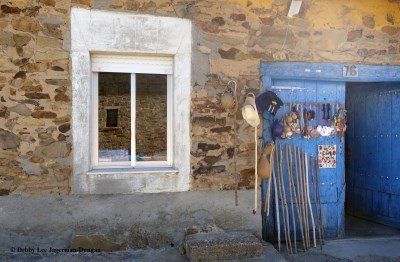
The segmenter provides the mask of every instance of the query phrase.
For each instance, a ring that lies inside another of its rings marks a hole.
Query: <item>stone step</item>
[[[263,250],[263,246],[260,240],[252,234],[247,232],[219,232],[215,233],[200,233],[187,235],[185,239],[185,249],[187,255],[191,261],[203,261],[226,260],[250,258],[262,256]]]

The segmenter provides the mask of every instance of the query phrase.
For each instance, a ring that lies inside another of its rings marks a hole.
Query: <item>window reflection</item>
[[[136,74],[136,161],[167,161],[167,75],[149,74]]]
[[[103,72],[99,74],[99,84],[98,111],[99,141],[99,162],[117,162],[130,161],[131,149],[131,95],[130,91],[131,81],[131,75],[122,73],[107,73]]]

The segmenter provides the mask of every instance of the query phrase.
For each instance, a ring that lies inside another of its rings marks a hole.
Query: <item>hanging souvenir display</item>
[[[236,102],[236,82],[232,81],[230,81],[227,86],[225,91],[222,93],[221,98],[221,103],[223,107],[227,110],[230,110],[235,108],[237,103]],[[234,86],[232,89],[231,85],[235,85]]]
[[[316,103],[297,103],[292,104],[283,104],[284,112],[279,122],[280,126],[282,126],[282,133],[278,138],[285,139],[293,138],[297,134],[307,139],[322,137],[327,137],[338,136],[342,138],[346,130],[346,111],[341,103],[331,103],[333,104],[326,103],[322,104]],[[276,124],[272,126],[272,131],[277,126]],[[287,107],[290,110],[286,110]]]
[[[314,116],[313,120],[311,124],[310,134],[311,138],[316,138],[320,135],[317,129],[318,125],[318,118],[319,114],[318,111],[319,107],[316,105],[314,105],[313,108]]]
[[[255,133],[254,137],[255,141],[255,200],[254,205],[253,214],[255,214],[257,210],[257,198],[258,180],[258,176],[257,174],[258,170],[257,166],[258,158],[257,150],[258,146],[257,139],[257,127],[260,123],[260,121],[255,101],[255,95],[252,93],[248,93],[245,100],[244,104],[242,108],[242,115],[245,121],[255,129]]]
[[[256,102],[257,108],[262,112],[265,119],[269,119],[269,115],[275,116],[278,110],[282,107],[283,103],[282,101],[274,92],[270,91],[266,91],[259,96],[257,97]]]
[[[293,138],[294,134],[294,130],[292,129],[296,128],[294,126],[293,120],[289,112],[285,112],[285,109],[284,112],[285,116],[282,119],[281,124],[283,127],[283,132],[281,136],[281,138],[285,139],[285,138],[289,139]]]
[[[263,152],[260,157],[258,165],[258,177],[264,179],[268,179],[270,176],[271,172],[271,168],[272,158],[274,148],[274,144],[273,142],[266,145],[263,151]]]
[[[275,139],[282,136],[283,132],[283,127],[279,122],[277,119],[273,122],[272,127],[272,135],[273,141],[277,140]]]
[[[318,145],[318,164],[319,168],[336,168],[336,145]]]

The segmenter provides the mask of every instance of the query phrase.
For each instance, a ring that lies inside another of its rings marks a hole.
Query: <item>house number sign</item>
[[[346,64],[344,65],[343,66],[343,77],[358,77],[358,69],[357,65],[351,64]]]

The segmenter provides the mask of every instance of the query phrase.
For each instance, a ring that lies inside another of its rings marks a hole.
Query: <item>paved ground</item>
[[[362,238],[379,237],[400,236],[400,229],[398,229],[384,225],[376,223],[352,216],[345,216],[345,238]]]
[[[99,253],[57,253],[59,254],[51,253],[16,253],[8,252],[0,253],[0,261],[4,262],[8,261],[12,262],[16,261],[20,262],[37,261],[53,261],[66,262],[75,261],[79,262],[88,261],[159,261],[165,261],[184,262],[188,261],[186,256],[180,254],[180,248],[167,248],[165,249],[147,249],[131,251],[107,253],[103,252]],[[236,260],[243,262],[274,261],[281,262],[286,261],[282,255],[269,243],[264,243],[264,253],[262,257],[250,259]]]
[[[375,238],[365,239],[353,239],[331,240],[326,242],[322,249],[320,247],[311,249],[306,252],[300,250],[298,254],[290,255],[286,254],[284,250],[280,253],[271,245],[267,243],[264,244],[264,253],[262,257],[250,259],[240,260],[244,262],[267,261],[281,262],[282,261],[319,262],[326,261],[330,262],[343,261],[366,262],[396,262],[400,261],[400,236],[398,237]],[[109,253],[45,253],[14,253],[10,252],[0,253],[0,261],[59,261],[63,262],[76,261],[168,261],[188,261],[186,256],[180,254],[179,248],[167,248],[165,249],[145,249],[141,250]]]
[[[287,254],[285,250],[281,251],[282,256],[284,256],[287,261],[313,262],[326,261],[334,262],[335,261],[345,261],[366,262],[385,261],[389,262],[400,261],[400,236],[396,237],[372,238],[365,238],[357,239],[359,238],[334,240],[327,241],[325,245],[322,247],[313,248],[305,252],[301,250],[296,254],[291,255]]]
[[[103,252],[99,253],[33,253],[16,253],[6,252],[0,254],[0,261],[19,261],[23,262],[34,261],[51,261],[68,262],[72,261],[76,262],[91,261],[157,261],[174,261],[178,262],[183,261],[187,261],[184,256],[180,255],[178,248],[169,248],[167,249],[146,249],[133,251],[117,252],[113,252],[107,253]]]

